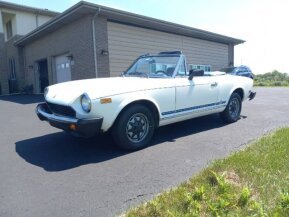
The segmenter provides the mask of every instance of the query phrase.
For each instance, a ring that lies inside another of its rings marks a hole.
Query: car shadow
[[[212,114],[214,115],[210,115],[192,119],[165,126],[158,129],[157,130],[156,135],[153,142],[153,145],[165,142],[175,142],[176,139],[179,138],[206,131],[222,127],[226,125],[219,116],[218,114]]]
[[[14,103],[25,105],[30,104],[39,103],[44,101],[44,97],[43,94],[17,94],[19,95],[14,95],[0,96],[0,101],[8,101]]]
[[[57,133],[51,134],[20,141],[15,143],[15,148],[18,155],[31,164],[41,167],[47,171],[61,171],[92,163],[98,163],[113,159],[130,153],[131,152],[122,151],[115,147],[114,142],[109,134],[100,135],[90,139],[75,138],[64,132],[59,132]],[[156,132],[153,140],[151,146],[157,145],[166,142],[175,142],[177,138],[179,138],[206,131],[221,127],[225,125],[218,115],[209,115],[211,116],[202,117],[162,127],[159,128]]]

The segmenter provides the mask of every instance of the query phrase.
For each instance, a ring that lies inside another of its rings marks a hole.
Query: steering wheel
[[[161,73],[167,76],[168,76],[170,75],[166,72],[162,70],[159,70],[154,73],[156,74],[160,74]]]

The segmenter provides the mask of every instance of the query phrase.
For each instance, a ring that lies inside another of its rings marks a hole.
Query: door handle
[[[212,83],[211,84],[212,87],[215,87],[219,84],[216,82]]]

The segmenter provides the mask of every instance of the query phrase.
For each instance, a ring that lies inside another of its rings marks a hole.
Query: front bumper
[[[82,137],[91,137],[97,134],[101,131],[101,126],[104,118],[79,119],[73,117],[59,116],[52,113],[49,109],[46,103],[42,103],[37,105],[35,111],[38,117],[41,121],[47,121],[49,122],[51,126],[70,132],[74,135]]]
[[[248,98],[250,99],[248,100],[253,100],[255,98],[256,94],[256,92],[255,91],[251,91]]]

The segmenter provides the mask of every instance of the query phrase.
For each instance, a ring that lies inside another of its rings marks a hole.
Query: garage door
[[[182,50],[187,57],[187,64],[210,65],[214,70],[228,65],[228,45],[183,36],[174,34],[166,33],[149,29],[132,26],[116,23],[108,22],[108,40],[109,52],[110,70],[111,76],[119,76],[122,71],[126,70],[131,63],[139,56],[146,53],[157,53],[161,51],[165,51]]]
[[[55,60],[56,73],[57,83],[59,83],[69,81],[71,81],[71,73],[70,62],[67,57],[67,54],[63,55],[57,56],[56,55]]]

